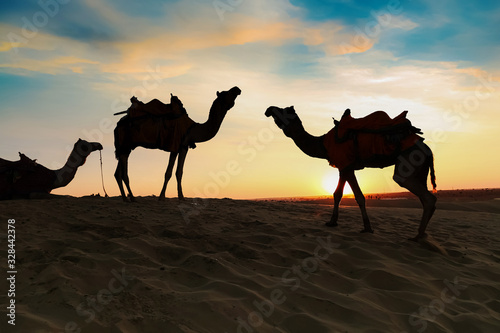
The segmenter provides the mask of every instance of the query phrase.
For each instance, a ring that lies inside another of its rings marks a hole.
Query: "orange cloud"
[[[83,73],[83,66],[74,66],[72,65],[93,64],[98,64],[98,62],[80,58],[69,56],[67,57],[59,57],[46,60],[40,60],[24,58],[19,58],[16,62],[7,64],[0,64],[0,67],[14,69],[20,69],[54,75],[62,73],[68,70],[68,69],[76,73]]]

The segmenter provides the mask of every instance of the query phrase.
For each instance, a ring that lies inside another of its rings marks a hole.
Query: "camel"
[[[358,134],[351,132],[343,141],[352,148],[347,153],[355,157],[355,161],[339,169],[339,181],[333,195],[334,201],[333,213],[330,220],[324,225],[335,228],[338,224],[339,205],[343,195],[343,190],[346,182],[349,183],[361,211],[364,227],[361,232],[373,232],[365,205],[365,198],[355,176],[355,171],[366,167],[373,168],[384,168],[388,166],[395,165],[393,180],[401,186],[407,189],[418,197],[423,207],[423,213],[418,230],[418,234],[409,240],[417,241],[426,237],[426,228],[435,210],[436,198],[427,188],[427,178],[430,169],[431,181],[435,192],[436,186],[432,150],[422,142],[424,140],[413,133],[421,133],[411,125],[404,130],[412,132],[398,132],[389,137],[387,132],[382,134],[372,133]],[[333,135],[338,134],[338,129],[343,120],[335,122],[336,126],[327,134],[320,136],[314,136],[306,132],[293,106],[285,108],[270,106],[265,113],[267,117],[271,116],[287,137],[290,137],[302,152],[311,157],[328,160],[331,164],[332,154],[327,148]],[[383,156],[373,156],[364,160],[360,160],[359,155],[363,140],[362,135],[373,135],[367,138],[370,143],[376,140],[386,141],[388,137],[398,141],[392,145],[399,148],[401,143],[406,140],[406,149],[395,149],[391,155]],[[396,118],[406,121],[406,111]],[[346,110],[344,116],[350,117],[350,110]],[[408,141],[414,134],[418,139]]]
[[[130,115],[124,116],[118,123],[114,131],[115,139],[115,153],[118,163],[116,170],[114,174],[124,201],[136,201],[131,191],[128,174],[128,159],[132,150],[139,146],[151,149],[158,149],[170,152],[169,160],[162,189],[159,196],[160,201],[165,200],[165,194],[168,183],[171,177],[176,159],[178,159],[176,172],[178,199],[184,200],[181,182],[185,160],[189,148],[195,148],[197,143],[205,142],[213,138],[217,133],[227,112],[234,106],[236,97],[241,94],[241,90],[236,86],[227,91],[217,92],[217,97],[212,104],[207,121],[201,124],[190,120],[178,97],[172,96],[171,112],[162,116],[156,114],[145,115],[130,119]],[[159,101],[153,100],[151,104],[155,106],[161,105]],[[137,101],[133,98],[132,109],[138,105]],[[123,182],[128,190],[129,198],[125,194]]]
[[[57,170],[52,170],[45,167],[21,153],[19,153],[20,161],[9,161],[0,158],[0,200],[21,198],[48,197],[51,191],[54,189],[66,186],[73,180],[79,167],[85,163],[87,157],[94,151],[103,149],[102,144],[95,142],[89,142],[79,139],[74,146],[65,165],[61,168]]]

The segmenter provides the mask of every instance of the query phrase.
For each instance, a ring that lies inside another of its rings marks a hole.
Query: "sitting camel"
[[[53,189],[66,186],[72,181],[75,176],[77,169],[85,163],[87,157],[94,151],[103,149],[102,144],[95,142],[89,142],[79,139],[75,144],[73,149],[65,165],[61,168],[57,170],[51,170],[37,163],[36,160],[32,160],[20,152],[20,161],[9,161],[0,158],[0,200],[20,198],[43,197],[49,194]]]
[[[366,167],[375,168],[383,168],[395,164],[395,169],[393,179],[401,186],[407,189],[419,198],[423,206],[423,213],[417,235],[410,240],[417,240],[426,236],[425,230],[435,210],[436,197],[427,190],[427,178],[430,169],[431,181],[435,191],[436,186],[432,151],[417,134],[420,130],[413,127],[406,117],[406,111],[392,120],[385,112],[378,111],[364,118],[356,119],[351,117],[348,109],[342,118],[330,132],[322,136],[314,136],[306,132],[301,122],[293,107],[286,108],[270,107],[264,112],[267,117],[272,116],[275,122],[283,131],[286,136],[291,138],[302,151],[309,156],[328,160],[331,165],[339,168],[340,174],[338,185],[334,193],[334,207],[331,219],[326,225],[332,227],[337,226],[339,205],[342,197],[345,183],[349,183],[362,214],[364,228],[361,232],[373,232],[365,207],[365,198],[358,184],[354,172]]]
[[[123,200],[128,201],[124,191],[123,182],[127,188],[131,201],[135,201],[130,187],[128,173],[128,159],[132,150],[139,146],[151,149],[159,149],[171,152],[163,186],[158,199],[164,201],[167,184],[172,175],[174,164],[178,156],[176,173],[178,196],[180,200],[184,199],[181,183],[185,159],[189,148],[196,148],[195,143],[204,142],[213,138],[217,133],[227,112],[234,106],[235,100],[242,91],[237,87],[233,87],[229,91],[217,92],[217,96],[210,110],[208,120],[202,124],[196,123],[190,119],[180,100],[172,95],[171,104],[164,104],[157,100],[144,104],[132,97],[132,106],[128,111],[127,115],[120,119],[114,131],[115,141],[115,153],[118,163],[115,175]]]

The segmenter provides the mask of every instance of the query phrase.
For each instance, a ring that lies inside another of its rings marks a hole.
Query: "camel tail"
[[[434,166],[434,157],[432,153],[431,152],[430,161],[430,173],[431,183],[433,187],[433,192],[437,192],[436,178]]]

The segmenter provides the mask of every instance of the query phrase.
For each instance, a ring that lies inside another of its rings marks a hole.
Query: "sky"
[[[500,86],[500,5],[499,1],[403,0],[364,1],[358,0],[213,0],[148,1],[116,0],[6,0],[0,3],[0,158],[17,161],[19,151],[51,169],[60,168],[65,162],[73,145],[79,138],[101,142],[104,183],[109,196],[120,195],[113,174],[117,163],[114,157],[113,130],[118,119],[113,113],[128,109],[132,95],[145,102],[157,98],[168,104],[171,93],[179,97],[193,120],[204,123],[217,92],[237,86],[243,91],[225,118],[217,135],[188,153],[183,178],[184,193],[187,197],[258,198],[327,195],[332,192],[338,179],[338,170],[331,168],[327,161],[306,156],[263,114],[269,106],[293,106],[309,134],[322,135],[333,127],[332,117],[339,119],[347,107],[357,119],[377,110],[384,110],[393,118],[406,109],[412,123],[423,130],[425,141],[434,151],[438,189],[500,188],[499,124]],[[138,148],[129,157],[129,175],[134,195],[159,195],[170,153]],[[102,193],[99,152],[93,152],[69,185],[52,193],[78,196]],[[382,169],[364,169],[356,173],[364,193],[403,191],[392,179],[393,167]],[[167,189],[167,197],[176,197],[176,181],[172,178]]]

